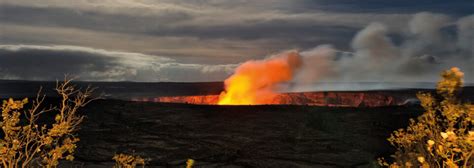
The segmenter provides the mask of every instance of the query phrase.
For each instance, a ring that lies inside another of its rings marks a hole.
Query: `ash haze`
[[[195,1],[173,0],[106,0],[102,1],[80,0],[0,0],[0,79],[39,80],[56,80],[66,74],[78,76],[80,80],[90,81],[185,82],[222,81],[229,77],[239,65],[249,60],[260,60],[279,53],[297,50],[303,63],[296,71],[292,81],[300,86],[323,82],[435,82],[441,70],[456,66],[465,72],[467,82],[474,81],[474,3],[470,0],[407,0],[387,1],[365,0],[295,0],[291,1],[275,0],[250,1],[246,0],[219,1],[209,0]]]

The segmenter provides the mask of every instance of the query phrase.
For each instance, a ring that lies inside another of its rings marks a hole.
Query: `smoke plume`
[[[351,43],[351,51],[340,51],[328,45],[323,45],[310,50],[301,52],[305,59],[297,78],[291,81],[303,86],[309,83],[326,82],[396,82],[400,81],[419,82],[428,82],[437,81],[438,75],[442,70],[454,66],[459,67],[468,74],[474,72],[472,64],[474,63],[473,53],[474,49],[474,15],[460,18],[455,20],[446,15],[423,12],[414,15],[412,19],[408,22],[405,30],[393,30],[381,23],[374,22],[358,32],[353,39]]]
[[[340,51],[330,45],[321,45],[309,50],[298,52],[294,51],[281,54],[265,60],[245,62],[237,68],[234,74],[225,81],[226,90],[221,94],[219,104],[264,104],[274,98],[276,92],[311,90],[308,86],[314,86],[321,82],[375,82],[379,83],[404,81],[417,82],[437,81],[439,72],[450,67],[459,67],[469,74],[474,73],[473,59],[474,43],[474,15],[461,18],[456,21],[446,15],[423,12],[414,15],[412,19],[407,23],[407,29],[402,31],[395,31],[383,24],[375,22],[370,24],[356,34],[351,43],[351,51]],[[283,83],[292,83],[290,88],[275,88]],[[334,86],[326,85],[323,90],[334,90]],[[394,36],[399,37],[398,42],[394,42]],[[384,89],[384,86],[377,86],[376,89]],[[407,87],[419,87],[417,85]],[[345,88],[346,91],[352,88]]]

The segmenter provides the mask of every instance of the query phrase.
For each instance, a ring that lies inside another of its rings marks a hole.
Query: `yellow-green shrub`
[[[462,88],[463,84],[463,73],[457,68],[452,68],[442,73],[442,78],[437,85],[436,94],[426,93],[421,93],[417,94],[422,106],[426,111],[415,120],[411,119],[408,128],[395,131],[388,140],[397,150],[393,157],[394,161],[390,164],[381,158],[378,162],[383,166],[396,168],[399,167],[474,167],[474,132],[473,128],[474,122],[474,106],[468,103],[463,103],[458,99],[458,95]]]
[[[2,117],[1,127],[4,135],[0,140],[0,166],[6,168],[29,167],[56,167],[61,159],[74,160],[73,154],[76,148],[76,143],[80,140],[74,134],[78,129],[84,117],[78,114],[78,110],[91,101],[90,97],[93,89],[88,88],[84,91],[77,90],[70,84],[71,80],[65,80],[65,82],[57,85],[56,90],[61,98],[59,106],[51,106],[48,108],[43,108],[44,96],[39,96],[34,100],[30,109],[26,110],[22,108],[28,103],[28,99],[18,100],[10,99],[3,101],[2,109],[1,113]],[[55,121],[52,125],[46,124],[39,125],[38,120],[43,113],[56,113]]]
[[[114,168],[134,168],[138,165],[142,165],[143,168],[145,165],[145,159],[137,155],[131,154],[133,155],[125,154],[116,154],[115,156],[114,154],[113,160],[115,160],[116,164],[115,162]]]

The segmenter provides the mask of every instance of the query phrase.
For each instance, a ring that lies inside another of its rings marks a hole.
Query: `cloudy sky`
[[[55,80],[66,74],[78,76],[80,80],[105,81],[142,81],[146,82],[165,81],[218,81],[227,78],[239,64],[251,59],[263,59],[271,55],[290,50],[297,50],[308,59],[301,76],[315,76],[308,79],[320,81],[435,81],[439,71],[451,66],[458,66],[466,72],[467,80],[473,75],[474,7],[472,0],[347,0],[231,0],[227,1],[211,0],[0,0],[0,79]]]

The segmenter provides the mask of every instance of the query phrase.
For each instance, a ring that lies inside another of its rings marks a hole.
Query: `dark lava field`
[[[406,126],[408,119],[421,114],[422,109],[415,107],[382,107],[364,108],[342,107],[286,106],[215,106],[116,101],[110,100],[100,100],[91,104],[84,110],[87,117],[79,133],[81,140],[77,151],[75,165],[87,167],[109,167],[113,164],[111,158],[116,153],[134,151],[138,154],[149,159],[149,167],[183,167],[187,158],[195,159],[198,167],[371,167],[375,165],[376,158],[389,155],[393,150],[385,140],[393,130]]]
[[[60,167],[86,167],[99,168],[112,167],[114,163],[112,157],[117,153],[135,153],[149,160],[147,167],[184,167],[188,158],[194,159],[197,167],[374,167],[378,157],[387,157],[395,151],[386,140],[395,129],[407,127],[409,118],[415,118],[422,113],[423,109],[417,105],[386,106],[376,107],[333,107],[298,105],[221,106],[215,105],[200,105],[129,101],[130,97],[144,96],[197,95],[217,93],[222,89],[222,83],[194,84],[182,84],[176,83],[155,85],[150,83],[143,84],[125,83],[96,83],[91,85],[102,87],[99,91],[115,97],[107,97],[101,100],[96,100],[80,111],[87,116],[78,133],[80,140],[74,162],[63,161]],[[48,97],[52,95],[54,83],[4,81],[0,89],[2,98],[13,96],[21,97],[35,94],[41,84]],[[414,94],[418,90],[393,90],[389,93]],[[465,88],[464,98],[473,97],[474,88]],[[54,104],[60,101],[56,98],[48,98],[46,104]],[[79,86],[84,86],[88,83],[79,83]]]

